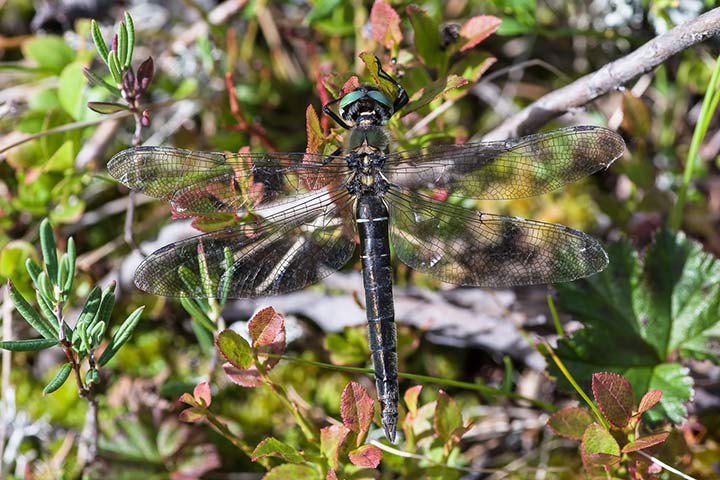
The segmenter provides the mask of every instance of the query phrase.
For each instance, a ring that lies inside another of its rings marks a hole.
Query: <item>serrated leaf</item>
[[[280,441],[272,437],[270,437],[263,440],[254,450],[251,457],[252,461],[254,462],[263,457],[278,457],[288,462],[297,464],[303,462],[304,459],[295,448]]]
[[[462,418],[462,414],[457,402],[453,399],[445,392],[440,390],[435,410],[435,414],[433,424],[436,434],[444,441],[450,440],[453,431],[463,427]]]
[[[228,362],[228,363],[223,364],[223,369],[230,380],[234,383],[241,386],[249,388],[255,388],[263,384],[264,382],[257,367],[254,365],[246,369],[238,369]]]
[[[342,392],[340,402],[340,411],[343,423],[349,430],[364,436],[369,429],[374,413],[374,402],[365,389],[359,384],[355,382],[350,382]]]
[[[638,410],[637,414],[641,414],[649,410],[657,404],[662,398],[662,391],[656,389],[649,391],[644,395],[639,403]]]
[[[375,0],[370,13],[370,21],[372,36],[375,40],[389,50],[392,50],[399,45],[403,38],[401,27],[401,19],[395,10],[387,3],[381,0]]]
[[[333,469],[337,470],[339,465],[338,457],[340,448],[350,430],[342,424],[338,424],[325,427],[321,429],[321,440],[320,449],[323,455],[328,461],[330,465]]]
[[[348,457],[353,464],[360,467],[371,468],[377,468],[377,467],[382,459],[382,451],[372,445],[363,445],[358,448],[349,452]]]
[[[271,307],[267,307],[257,312],[249,322],[248,327],[250,335],[253,340],[253,348],[257,350],[260,354],[267,353],[275,355],[282,355],[285,350],[285,346],[286,334],[283,316],[278,313]],[[279,362],[279,358],[268,357],[264,361],[265,368],[269,370]]]
[[[14,286],[12,282],[8,282],[10,291],[9,296],[18,311],[25,320],[39,333],[45,338],[54,340],[58,338],[58,328],[55,326],[42,316],[35,310],[31,306]]]
[[[324,136],[320,124],[318,116],[313,106],[309,104],[306,110],[306,124],[307,142],[306,153],[318,153],[324,143]]]
[[[593,417],[587,410],[577,407],[567,407],[553,414],[548,420],[547,424],[550,429],[558,435],[575,440],[581,440],[588,426],[593,423]]]
[[[72,365],[69,363],[65,363],[58,371],[54,378],[46,385],[42,392],[43,396],[54,392],[62,386],[68,378],[72,370]]]
[[[608,267],[602,272],[586,279],[558,285],[558,307],[585,324],[585,328],[575,333],[573,337],[559,342],[557,353],[574,378],[587,385],[592,373],[599,371],[611,371],[622,375],[630,381],[636,391],[645,391],[657,387],[665,393],[658,407],[646,413],[656,420],[663,415],[677,422],[685,415],[684,401],[690,399],[692,380],[681,368],[663,362],[679,354],[695,357],[699,345],[705,345],[720,333],[720,261],[704,252],[701,245],[689,239],[682,232],[659,231],[641,263],[630,242],[623,240],[610,244],[607,249],[610,261]],[[613,356],[606,355],[610,345]],[[552,366],[552,374],[560,375]],[[664,397],[671,392],[672,398]]]
[[[623,447],[622,452],[625,453],[642,450],[650,447],[664,442],[668,437],[670,433],[668,432],[661,432],[661,433],[649,435],[639,438],[634,441],[629,443]]]
[[[609,460],[614,462],[616,457],[618,462],[620,458],[620,448],[613,436],[601,426],[596,423],[589,425],[583,435],[581,447],[583,462],[587,465],[605,464]]]
[[[108,346],[106,347],[98,361],[98,366],[104,366],[119,350],[128,340],[139,322],[142,313],[145,307],[143,306],[138,308],[129,315],[113,336]]]
[[[621,428],[626,426],[632,416],[634,404],[634,397],[632,387],[629,381],[620,375],[609,372],[600,372],[592,375],[592,388],[595,399],[600,409],[607,420],[616,427]]]
[[[0,349],[16,352],[35,351],[39,351],[57,345],[58,341],[54,339],[46,339],[26,339],[20,340],[0,341]]]
[[[251,347],[245,339],[238,333],[227,328],[218,334],[216,342],[217,348],[226,360],[235,367],[242,370],[249,368],[252,364],[253,360]]]

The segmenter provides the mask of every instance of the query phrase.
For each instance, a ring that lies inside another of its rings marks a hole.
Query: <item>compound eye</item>
[[[393,104],[388,97],[379,91],[373,90],[367,93],[371,98],[387,107],[392,114],[393,111]]]
[[[346,107],[360,99],[366,95],[366,90],[356,90],[349,93],[344,96],[340,101],[338,109],[341,115],[342,115]]]

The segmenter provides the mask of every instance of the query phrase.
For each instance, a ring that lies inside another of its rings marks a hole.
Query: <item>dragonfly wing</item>
[[[107,165],[112,176],[128,187],[154,197],[170,202],[177,216],[193,216],[243,212],[258,205],[268,203],[281,203],[289,197],[327,187],[331,188],[340,184],[347,174],[347,165],[342,157],[298,152],[294,153],[235,153],[205,152],[166,147],[134,147],[123,151],[114,156]]]
[[[506,199],[530,197],[552,191],[607,167],[623,154],[625,145],[621,136],[607,128],[583,126],[566,128],[506,141],[433,146],[391,154],[386,162],[384,171],[389,180],[398,185],[411,188],[446,189],[469,198],[484,199]]]
[[[321,196],[262,219],[191,238],[163,247],[146,258],[135,274],[135,284],[141,289],[150,293],[166,296],[201,298],[248,298],[267,295],[275,295],[301,289],[338,270],[348,262],[354,252],[356,236],[351,207],[352,200],[346,190],[342,189]],[[201,278],[205,278],[210,281],[203,285]]]
[[[447,283],[487,287],[498,287],[563,282],[591,275],[604,269],[608,262],[607,255],[597,240],[581,232],[562,225],[551,224],[514,217],[494,215],[470,210],[433,200],[420,194],[393,189],[385,194],[391,218],[390,237],[398,258],[412,268],[434,276]]]

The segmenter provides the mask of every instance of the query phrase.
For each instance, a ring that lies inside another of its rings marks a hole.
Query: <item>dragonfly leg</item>
[[[330,108],[332,105],[340,101],[342,97],[332,100],[323,106],[323,112],[330,117],[335,121],[343,128],[349,131],[352,127],[348,125],[345,121]]]
[[[394,101],[393,108],[394,113],[407,104],[409,100],[407,93],[400,83],[382,69],[379,59],[376,57],[378,65],[378,76],[392,83],[396,87],[398,91],[397,96]]]

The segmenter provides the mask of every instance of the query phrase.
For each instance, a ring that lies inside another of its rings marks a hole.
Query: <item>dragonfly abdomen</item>
[[[369,329],[369,342],[375,375],[377,392],[382,411],[381,416],[386,436],[390,441],[394,441],[398,416],[398,381],[396,343],[396,328],[394,320],[394,311],[392,289],[392,271],[391,267],[388,228],[388,211],[383,201],[378,195],[359,195],[356,213],[360,242],[361,257],[366,303],[366,313]]]

